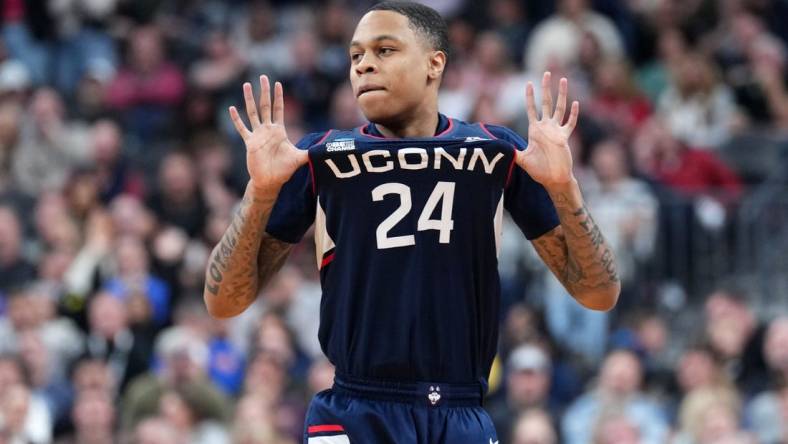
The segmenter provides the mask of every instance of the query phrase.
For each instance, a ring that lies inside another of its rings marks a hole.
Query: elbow
[[[612,310],[617,303],[620,293],[621,286],[619,281],[612,285],[602,289],[596,289],[592,291],[587,291],[575,296],[576,300],[583,306],[591,310],[604,312]]]
[[[225,304],[221,304],[217,303],[218,295],[211,294],[207,291],[205,291],[203,297],[207,311],[211,317],[218,319],[227,319],[238,315],[240,312],[229,307]]]

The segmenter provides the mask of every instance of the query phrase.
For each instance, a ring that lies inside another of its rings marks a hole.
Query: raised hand
[[[568,121],[563,124],[566,108],[568,83],[566,78],[560,78],[558,100],[553,111],[553,100],[551,90],[551,72],[545,72],[542,81],[542,117],[538,118],[535,104],[533,83],[528,82],[526,89],[526,106],[529,123],[528,136],[528,149],[517,152],[517,163],[522,168],[534,179],[548,189],[552,187],[566,185],[574,179],[572,171],[572,159],[568,142],[570,136],[576,125],[579,112],[579,102],[573,101]]]
[[[260,79],[261,94],[259,112],[252,93],[251,83],[244,83],[243,88],[247,115],[251,125],[251,132],[242,121],[237,109],[233,105],[228,109],[234,125],[246,146],[246,161],[253,187],[260,190],[278,190],[292,175],[298,168],[308,162],[308,153],[304,150],[300,150],[289,141],[284,124],[284,106],[282,83],[275,82],[273,107],[271,103],[269,77],[262,75]]]

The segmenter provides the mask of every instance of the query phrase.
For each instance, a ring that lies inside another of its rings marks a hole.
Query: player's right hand
[[[233,106],[229,108],[230,116],[236,129],[246,145],[246,161],[253,187],[258,190],[269,191],[278,190],[293,174],[301,166],[308,162],[307,151],[298,149],[288,139],[284,124],[284,105],[282,84],[275,82],[273,107],[271,103],[269,77],[262,75],[260,79],[261,94],[259,110],[253,97],[251,84],[247,82],[243,86],[246,110],[251,126],[250,131],[241,119],[238,110]]]

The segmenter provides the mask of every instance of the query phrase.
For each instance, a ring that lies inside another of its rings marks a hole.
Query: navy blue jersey
[[[537,237],[558,225],[556,212],[544,189],[514,163],[516,149],[525,149],[526,141],[507,128],[462,122],[441,116],[438,134],[430,138],[384,139],[372,124],[349,131],[334,130],[305,137],[297,146],[309,150],[309,165],[298,170],[282,190],[266,227],[269,234],[285,242],[297,243],[314,222],[317,259],[323,292],[319,336],[323,351],[334,364],[338,374],[370,379],[406,381],[486,382],[496,350],[498,333],[499,285],[497,258],[504,207],[529,239]]]

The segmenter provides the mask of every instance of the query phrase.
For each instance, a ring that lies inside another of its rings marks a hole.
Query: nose
[[[375,64],[372,56],[368,54],[364,54],[359,62],[355,67],[355,70],[358,76],[367,73],[374,73],[377,68]]]

